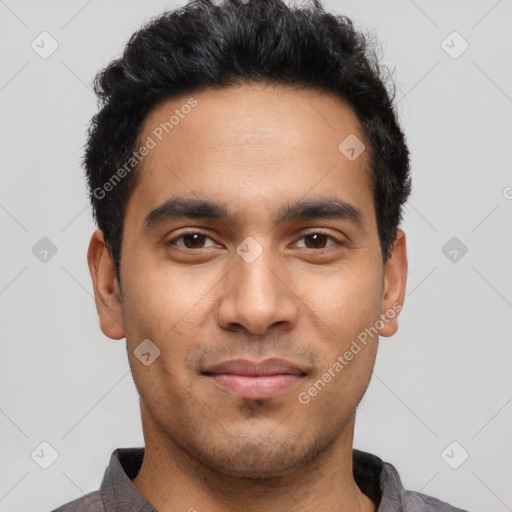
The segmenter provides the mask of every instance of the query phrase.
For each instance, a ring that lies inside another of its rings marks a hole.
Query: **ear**
[[[103,233],[101,230],[96,230],[93,234],[90,242],[87,256],[89,268],[93,283],[96,306],[98,312],[101,330],[108,337],[112,339],[120,339],[125,337],[124,329],[122,319],[122,298],[115,272],[115,266],[111,257],[105,244]]]
[[[384,286],[381,319],[385,325],[379,331],[380,335],[386,337],[394,335],[398,329],[398,316],[403,306],[405,294],[408,266],[406,250],[406,236],[402,229],[398,229],[396,237],[393,243],[390,257],[386,264],[384,279]]]

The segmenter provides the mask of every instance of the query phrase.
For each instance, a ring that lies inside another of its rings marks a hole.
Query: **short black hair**
[[[133,157],[143,123],[149,112],[164,100],[209,88],[215,89],[248,83],[281,84],[335,93],[353,108],[363,126],[365,139],[369,144],[372,188],[383,262],[388,261],[402,216],[402,207],[411,192],[409,154],[404,135],[399,126],[394,104],[395,90],[388,68],[378,62],[376,48],[371,37],[354,28],[353,22],[346,16],[327,13],[319,0],[311,0],[308,5],[290,7],[282,0],[223,0],[220,4],[209,0],[193,0],[184,6],[152,19],[131,36],[121,57],[113,61],[96,75],[94,85],[100,109],[91,120],[83,159],[94,216],[115,265],[117,278],[120,285],[121,251],[124,217],[127,203],[137,181],[137,164],[130,173],[125,164]]]

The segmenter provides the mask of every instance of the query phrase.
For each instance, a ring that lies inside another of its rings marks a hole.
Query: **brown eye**
[[[181,237],[185,246],[186,247],[190,249],[198,248],[202,248],[202,246],[204,243],[206,237],[204,235],[198,234],[186,234]]]
[[[316,249],[320,248],[324,248],[324,247],[327,242],[328,237],[326,235],[320,234],[311,234],[313,235],[308,235],[304,237],[305,240],[310,242],[309,247],[307,243],[305,244],[310,248]]]
[[[205,244],[207,240],[211,240],[211,238],[206,235],[199,232],[192,232],[188,233],[185,233],[165,243],[168,246],[174,246],[180,248],[191,250],[197,249],[201,249],[205,248]],[[176,243],[180,241],[183,243]]]
[[[325,249],[335,244],[342,245],[337,239],[332,236],[325,233],[319,232],[315,232],[304,235],[301,239],[305,241],[305,246],[304,248],[313,250],[318,249]],[[334,243],[328,244],[329,239],[335,242]]]

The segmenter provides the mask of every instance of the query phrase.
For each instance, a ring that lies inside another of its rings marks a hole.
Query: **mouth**
[[[298,385],[308,373],[291,362],[281,359],[269,359],[259,362],[239,359],[220,363],[202,372],[217,388],[245,399],[270,399],[278,396]]]

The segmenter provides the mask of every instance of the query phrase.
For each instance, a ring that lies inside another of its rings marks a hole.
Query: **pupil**
[[[196,245],[201,242],[200,238],[201,239],[203,235],[197,234],[187,234],[189,235],[185,235],[185,242],[188,241],[190,242],[191,240],[191,244],[195,246]],[[186,243],[185,245],[189,246],[187,245],[190,245]]]
[[[308,239],[313,240],[313,244],[316,248],[319,245],[321,245],[325,238],[325,235],[319,234],[313,234],[315,235],[310,235]]]

